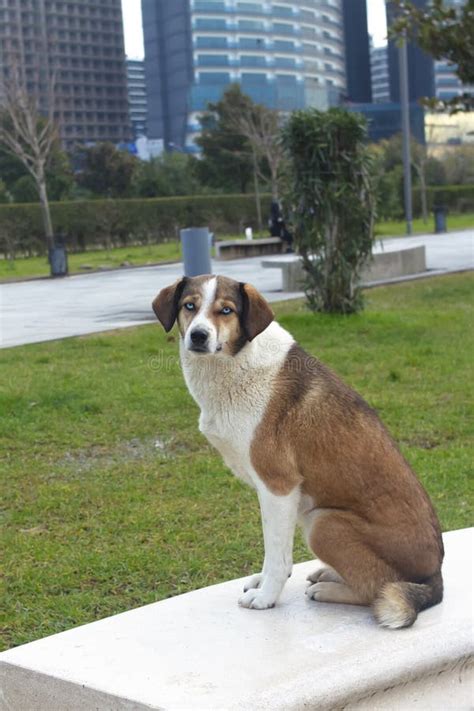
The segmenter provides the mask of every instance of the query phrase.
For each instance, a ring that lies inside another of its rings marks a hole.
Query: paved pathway
[[[182,274],[182,264],[166,265],[74,276],[64,279],[31,281],[0,285],[0,348],[62,338],[135,325],[154,320],[150,302],[161,288],[171,283]],[[426,245],[428,270],[456,270],[474,267],[474,230],[437,236],[429,235],[402,239],[404,246]],[[253,283],[270,302],[300,295],[281,292],[281,272],[277,269],[261,269],[262,257],[214,263],[215,272]],[[401,243],[399,239],[384,240],[385,249],[392,249]]]

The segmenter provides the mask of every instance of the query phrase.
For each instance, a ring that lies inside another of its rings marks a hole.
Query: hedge
[[[56,233],[65,233],[68,250],[78,252],[95,248],[157,243],[178,239],[180,228],[207,225],[217,236],[242,232],[245,226],[256,226],[257,222],[255,199],[253,195],[216,195],[202,196],[117,200],[95,200],[51,203],[52,218]],[[45,253],[40,205],[36,204],[0,204],[0,253],[7,257],[18,255],[41,255]],[[444,205],[451,213],[474,211],[474,185],[428,187],[428,205],[430,210],[436,205]],[[416,187],[413,192],[414,215],[418,217],[421,213],[420,190]],[[263,194],[261,200],[264,219],[269,213],[271,196]]]
[[[436,206],[444,206],[452,213],[462,213],[474,211],[474,185],[447,185],[443,186],[429,186],[427,189],[427,197],[428,207],[430,211]],[[413,189],[413,213],[415,217],[421,216],[421,192],[419,188]]]
[[[255,199],[254,195],[215,195],[150,199],[98,200],[67,202],[54,202],[50,204],[53,224],[56,234],[65,234],[68,251],[83,251],[95,248],[157,243],[178,239],[179,229],[192,226],[208,226],[217,236],[242,232],[245,226],[256,226],[257,220]],[[6,258],[18,255],[41,255],[46,252],[39,204],[0,205],[0,251]],[[270,206],[270,195],[262,195],[262,213],[267,216]]]

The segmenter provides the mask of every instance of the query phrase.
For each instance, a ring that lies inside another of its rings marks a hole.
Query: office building
[[[390,101],[390,81],[389,76],[388,53],[387,45],[383,45],[378,47],[371,46],[370,50],[371,70],[372,100],[375,103],[382,103]]]
[[[367,7],[366,0],[343,0],[344,34],[346,66],[346,75],[347,85],[346,94],[348,102],[372,102],[372,97],[369,40],[367,20]]]
[[[474,87],[465,85],[461,82],[456,73],[456,66],[444,60],[435,61],[435,94],[438,99],[448,101],[467,92],[471,94],[474,92]],[[466,0],[445,0],[445,4],[459,10],[466,4]]]
[[[54,107],[64,147],[71,149],[78,144],[88,144],[100,141],[110,141],[116,144],[130,138],[121,0],[0,0],[0,78],[8,79],[14,65],[22,76],[29,92],[37,97],[39,107],[46,112],[50,98],[46,89],[51,75],[55,77]]]
[[[383,139],[388,139],[402,131],[400,103],[386,102],[388,103],[381,103],[359,104],[347,107],[351,110],[363,114],[367,120],[369,142],[377,142]],[[423,107],[417,102],[410,103],[410,131],[415,140],[422,144],[425,144],[425,123],[424,118],[425,112]]]
[[[453,114],[446,112],[430,112],[425,115],[425,131],[427,144],[430,155],[442,156],[448,152],[454,147],[469,145],[474,145],[474,112],[470,111],[459,111]]]
[[[147,135],[146,121],[147,119],[147,103],[145,83],[144,60],[126,59],[129,113],[133,136],[134,139]]]
[[[409,90],[409,102],[415,102],[422,98],[431,98],[435,96],[434,59],[412,42],[408,42],[407,47]],[[399,103],[400,97],[399,49],[396,40],[391,40],[388,44],[388,55],[390,90],[390,98],[392,102]],[[396,11],[394,5],[389,0],[386,4],[388,26],[390,26]],[[429,0],[412,0],[413,4],[422,10],[429,5]]]
[[[165,149],[193,151],[197,150],[194,139],[200,128],[199,117],[209,104],[218,101],[227,87],[235,81],[255,101],[284,112],[311,106],[322,108],[339,103],[346,90],[342,0],[296,0],[292,2],[246,2],[238,0],[142,0],[142,11],[145,49],[145,71],[148,107],[148,136],[163,141]]]
[[[435,61],[435,94],[437,99],[447,101],[468,92],[472,93],[473,88],[463,84],[456,73],[456,66],[444,60]]]

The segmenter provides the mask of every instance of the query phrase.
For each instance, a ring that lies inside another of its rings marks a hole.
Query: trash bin
[[[63,235],[57,235],[54,240],[54,246],[48,250],[48,254],[50,266],[50,272],[52,277],[66,276],[68,273],[68,261],[65,243]]]
[[[212,273],[210,245],[211,245],[211,239],[209,231],[207,227],[203,228],[189,228],[181,230],[180,234],[183,256],[184,272],[185,276],[194,276]]]
[[[435,226],[435,234],[444,233],[447,231],[446,221],[447,209],[443,206],[435,206],[433,209],[434,214]]]

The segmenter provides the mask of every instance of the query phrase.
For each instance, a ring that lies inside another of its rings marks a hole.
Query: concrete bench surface
[[[0,707],[9,711],[45,711],[171,709],[269,709],[288,710],[349,708],[392,709],[470,709],[469,658],[472,653],[472,566],[473,528],[444,534],[446,557],[444,566],[445,602],[420,614],[413,628],[391,632],[377,626],[367,608],[313,602],[304,596],[305,577],[317,567],[314,561],[296,565],[278,605],[273,610],[257,611],[239,608],[236,603],[244,580],[235,580],[158,602],[15,648],[0,655],[2,686]]]
[[[247,256],[258,256],[268,254],[281,254],[283,246],[282,240],[277,237],[271,237],[267,238],[255,239],[250,240],[244,239],[221,241],[215,242],[216,255],[216,259],[222,260],[227,259],[234,259]]]
[[[361,272],[361,281],[365,286],[381,280],[397,278],[421,273],[426,271],[426,250],[424,245],[412,246],[391,244],[384,248],[379,241],[374,246],[372,253],[373,259]],[[289,292],[301,290],[304,279],[304,273],[302,259],[297,255],[278,255],[261,261],[262,268],[278,268],[282,270],[282,289]]]

